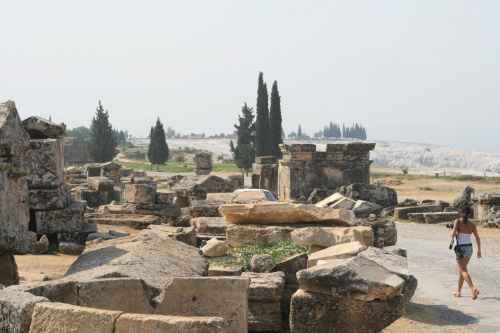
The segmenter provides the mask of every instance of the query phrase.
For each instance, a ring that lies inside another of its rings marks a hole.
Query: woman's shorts
[[[472,245],[467,245],[469,246],[460,246],[461,258],[457,252],[457,256],[456,254],[457,259],[464,258],[471,258],[473,253],[473,249]]]

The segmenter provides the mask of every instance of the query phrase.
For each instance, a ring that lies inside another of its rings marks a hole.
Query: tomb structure
[[[198,152],[200,153],[196,153],[195,157],[196,163],[196,167],[195,171],[196,175],[209,175],[212,170],[212,153],[206,152]]]

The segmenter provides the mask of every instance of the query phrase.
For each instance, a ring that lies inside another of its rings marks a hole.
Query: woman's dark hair
[[[471,210],[469,206],[465,206],[461,208],[460,212],[463,213],[467,214],[465,218],[464,217],[464,222],[467,223],[468,221],[468,217],[471,213]]]

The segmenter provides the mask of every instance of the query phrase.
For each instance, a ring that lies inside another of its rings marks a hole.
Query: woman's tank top
[[[471,234],[463,233],[458,233],[457,240],[457,244],[460,245],[467,244],[471,244]]]

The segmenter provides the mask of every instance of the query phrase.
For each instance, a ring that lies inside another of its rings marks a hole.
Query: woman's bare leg
[[[463,285],[463,281],[465,280],[472,291],[476,290],[475,289],[469,274],[468,275],[467,266],[470,260],[470,258],[465,258],[461,259],[456,259],[459,268],[461,279],[459,276],[459,280],[458,284],[459,290],[460,291]]]

